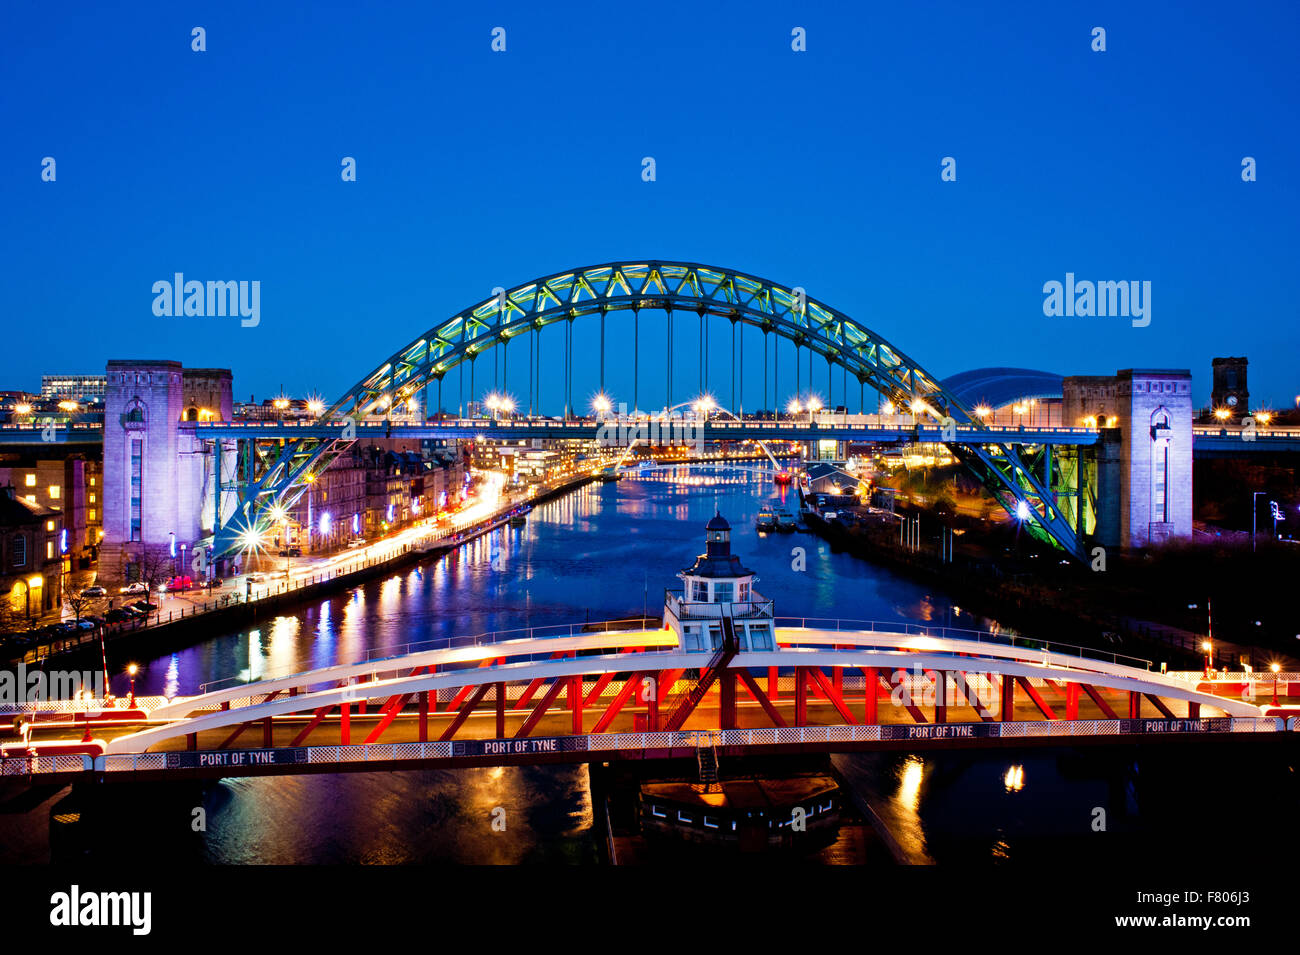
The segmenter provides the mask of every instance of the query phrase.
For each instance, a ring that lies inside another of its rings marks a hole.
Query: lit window
[[[50,485],[48,489],[50,499],[56,499],[60,498],[61,488],[59,485]]]
[[[89,515],[88,520],[92,522],[96,520],[96,510],[91,508],[88,512]]]
[[[54,542],[51,540],[47,542],[47,560],[52,560],[54,557]]]
[[[95,504],[97,499],[95,493],[90,493],[89,496],[89,503]]]
[[[55,528],[55,522],[52,520],[47,520],[46,527],[47,531],[53,531]]]
[[[96,485],[96,478],[92,476],[89,480],[89,483],[92,487]]]
[[[25,477],[25,485],[28,487],[32,487],[36,486],[36,474],[27,474]]]
[[[27,495],[26,498],[27,502],[35,504],[36,502],[36,495]]]

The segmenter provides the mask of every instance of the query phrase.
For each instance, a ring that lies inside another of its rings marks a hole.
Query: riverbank
[[[110,653],[115,663],[110,672],[122,671],[126,660],[154,658],[189,647],[208,638],[253,626],[385,576],[403,568],[429,562],[508,523],[513,512],[525,504],[532,506],[572,493],[598,477],[588,474],[563,481],[525,500],[513,500],[474,525],[431,532],[429,539],[418,538],[375,557],[366,558],[293,581],[254,587],[249,594],[224,594],[187,613],[104,633],[89,631],[76,641],[55,641],[11,657],[9,664],[21,662],[31,666],[56,664],[63,668],[100,670]]]
[[[1200,634],[1122,615],[1113,600],[1098,599],[1051,572],[1057,569],[1045,567],[1031,573],[1007,574],[996,563],[973,561],[958,554],[951,560],[941,559],[937,540],[934,553],[896,543],[897,528],[850,527],[839,521],[823,519],[816,511],[804,510],[804,521],[809,530],[837,549],[943,591],[968,610],[997,620],[1027,635],[1044,635],[1102,649],[1146,656],[1173,669],[1197,669],[1205,660]],[[1236,664],[1236,654],[1244,648],[1220,641],[1212,650],[1216,665]]]

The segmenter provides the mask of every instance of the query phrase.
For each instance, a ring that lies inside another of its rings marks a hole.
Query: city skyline
[[[31,93],[11,100],[0,190],[17,241],[7,257],[9,307],[43,357],[39,367],[15,349],[0,360],[4,387],[37,390],[42,372],[100,372],[108,359],[142,355],[234,370],[236,395],[334,398],[421,331],[504,288],[565,269],[642,256],[724,266],[796,287],[871,327],[940,378],[985,365],[1037,368],[1063,374],[1110,374],[1127,367],[1190,368],[1196,403],[1209,401],[1211,356],[1250,356],[1252,404],[1289,408],[1299,390],[1287,359],[1300,346],[1287,279],[1299,202],[1286,167],[1297,133],[1276,120],[1295,99],[1283,38],[1294,33],[1297,13],[1280,5],[1223,22],[1204,4],[1169,15],[1101,6],[1085,13],[1016,7],[994,20],[951,4],[876,13],[806,11],[772,3],[737,11],[666,9],[657,18],[575,4],[562,16],[511,6],[487,12],[381,10],[359,23],[328,4],[313,17],[240,7],[182,12],[147,4],[56,25],[23,8],[4,11],[6,54],[6,86]],[[180,272],[201,281],[260,282],[260,319],[155,315],[153,285]],[[1151,283],[1145,328],[1125,318],[1045,315],[1045,285],[1065,278]],[[575,403],[597,390],[594,335],[577,340]],[[647,322],[640,359],[643,380],[662,383],[661,351]],[[627,315],[612,325],[606,368],[626,367]],[[709,378],[725,382],[726,343],[717,331]],[[543,359],[561,354],[559,330],[543,334]],[[548,412],[562,408],[558,381],[542,391]],[[745,407],[758,407],[759,384],[741,381]],[[1257,161],[1257,181],[1242,181],[1244,157]],[[1094,26],[1106,29],[1106,51],[1092,50]],[[292,50],[292,69],[274,67],[277,51]],[[205,29],[203,52],[191,49],[194,26]],[[55,181],[42,181],[44,158],[55,159]],[[792,50],[794,28],[805,31],[806,51]],[[492,51],[496,26],[505,29],[504,52]],[[956,181],[943,181],[946,158],[955,159]],[[346,158],[355,160],[356,181],[343,181]],[[643,180],[644,158],[654,158],[655,180]]]

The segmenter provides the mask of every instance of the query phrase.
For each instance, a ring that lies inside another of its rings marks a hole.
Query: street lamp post
[[[1273,706],[1278,706],[1278,674],[1280,670],[1280,664],[1274,661],[1270,667],[1273,674],[1273,698],[1272,702]]]
[[[135,678],[138,671],[138,666],[134,663],[130,663],[127,669],[128,674],[130,678],[130,694],[128,707],[134,709],[136,705],[135,690]]]

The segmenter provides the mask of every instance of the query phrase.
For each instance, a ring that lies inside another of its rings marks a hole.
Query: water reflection
[[[201,683],[240,675],[247,679],[352,661],[402,645],[497,630],[660,613],[664,588],[677,584],[675,574],[702,550],[703,526],[717,509],[732,522],[734,549],[758,574],[779,615],[874,620],[908,620],[949,615],[949,605],[932,591],[831,549],[813,535],[759,535],[752,525],[757,512],[776,492],[756,476],[719,479],[697,475],[689,486],[660,476],[587,486],[572,495],[536,506],[522,528],[503,527],[420,568],[410,568],[266,622],[142,664],[137,683],[140,693],[195,693]],[[206,860],[216,862],[515,862],[535,860],[594,861],[593,813],[585,768],[560,766],[429,772],[231,779],[208,788],[209,832],[202,846]],[[914,814],[924,772],[920,762],[905,771],[898,811]],[[791,570],[791,548],[806,549],[807,571]],[[491,827],[495,810],[503,811],[504,831]],[[919,852],[925,840],[915,822]]]
[[[712,477],[698,471],[685,487],[663,472],[606,484],[591,484],[570,495],[535,507],[524,528],[502,527],[422,567],[407,569],[247,630],[210,640],[159,661],[142,661],[137,686],[141,693],[197,692],[199,684],[238,675],[249,679],[366,658],[367,654],[412,643],[507,629],[660,613],[664,588],[677,584],[675,574],[701,551],[703,525],[718,508],[732,523],[735,549],[760,576],[762,593],[775,599],[778,615],[873,620],[931,620],[973,626],[986,623],[954,609],[943,596],[845,554],[833,554],[826,543],[811,535],[758,535],[752,524],[759,507],[779,494],[758,475]],[[807,570],[792,570],[792,548],[806,550]],[[120,676],[114,680],[115,692],[124,684]]]

